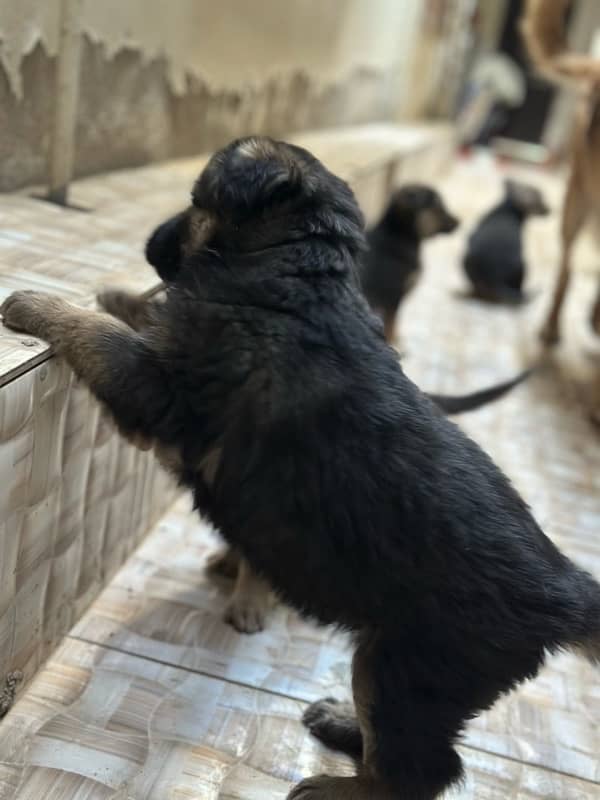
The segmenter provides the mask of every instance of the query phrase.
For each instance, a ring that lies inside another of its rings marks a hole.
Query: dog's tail
[[[589,56],[570,52],[567,48],[565,18],[572,0],[526,0],[525,11],[520,24],[522,34],[531,59],[540,72],[554,82],[574,82],[593,84],[600,81],[600,61]]]
[[[450,395],[441,395],[428,393],[427,396],[446,414],[458,414],[474,410],[495,401],[526,380],[538,368],[534,366],[523,371],[513,378],[509,380],[481,390],[465,395],[454,396]]]

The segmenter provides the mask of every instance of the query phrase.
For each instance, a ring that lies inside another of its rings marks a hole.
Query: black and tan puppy
[[[225,548],[211,558],[208,565],[209,574],[234,580],[234,587],[225,609],[224,620],[241,633],[251,634],[264,630],[268,612],[273,604],[273,594],[267,582],[259,578],[239,553],[230,548]],[[107,290],[98,296],[99,306],[137,331],[141,331],[150,324],[155,314],[159,312],[160,300],[137,296],[118,290]],[[523,371],[511,379],[465,395],[426,394],[444,413],[455,415],[474,410],[499,399],[528,378],[536,367]],[[159,228],[149,242],[148,252],[163,280],[167,282],[176,278],[169,270],[169,261],[162,262],[160,254],[165,238],[182,217],[178,216]]]
[[[356,260],[364,243],[361,215],[350,189],[303,149],[265,139],[243,139],[214,155],[193,189],[193,204],[179,221],[156,234],[147,251],[151,261],[171,271],[165,304],[153,305],[147,325],[140,333],[108,314],[81,310],[58,298],[39,293],[15,292],[1,306],[6,326],[46,338],[112,412],[125,435],[153,444],[233,548],[293,606],[322,623],[334,623],[352,632],[356,647],[353,663],[354,710],[326,701],[311,706],[304,719],[317,736],[362,758],[356,777],[310,777],[291,790],[292,800],[430,800],[461,778],[462,768],[455,746],[467,721],[521,681],[536,674],[549,651],[576,647],[592,658],[600,657],[600,585],[561,554],[535,523],[521,499],[495,465],[408,380],[355,283]]]
[[[389,343],[393,340],[398,309],[403,299],[417,283],[421,272],[420,246],[423,240],[441,233],[451,233],[458,225],[458,220],[447,210],[439,193],[425,185],[416,184],[405,186],[395,191],[381,219],[367,234],[368,249],[360,261],[359,272],[362,289],[372,308],[383,319],[385,336]]]
[[[504,199],[484,216],[470,235],[463,263],[464,268],[473,288],[473,295],[488,302],[518,305],[528,299],[522,289],[526,273],[526,267],[523,250],[522,234],[523,224],[533,215],[545,216],[550,212],[539,190],[533,186],[506,179]]]

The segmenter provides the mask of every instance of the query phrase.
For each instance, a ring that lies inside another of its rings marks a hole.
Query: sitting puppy
[[[469,238],[463,265],[466,273],[473,286],[473,294],[480,299],[493,303],[520,304],[527,299],[522,289],[525,276],[525,266],[522,241],[522,228],[525,221],[532,215],[547,215],[549,211],[539,190],[531,186],[511,180],[505,180],[505,198],[483,217]]]
[[[550,651],[575,647],[592,659],[600,658],[600,586],[559,551],[538,527],[521,498],[492,461],[407,378],[355,284],[356,260],[364,243],[361,214],[349,187],[301,148],[264,138],[244,138],[214,155],[194,186],[191,207],[174,223],[167,223],[150,242],[148,258],[173,270],[164,304],[151,304],[145,326],[139,333],[109,314],[80,309],[46,293],[16,291],[0,307],[6,326],[47,339],[112,413],[123,433],[149,445],[193,493],[196,503],[249,565],[291,605],[311,618],[348,629],[354,636],[353,682],[354,710],[325,700],[308,708],[304,721],[319,738],[362,758],[357,776],[308,778],[292,789],[288,800],[391,800],[398,797],[432,800],[462,777],[462,765],[455,746],[467,721],[521,681],[536,674]]]
[[[368,249],[361,260],[359,267],[359,275],[363,291],[373,310],[380,315],[383,321],[386,340],[391,343],[394,337],[395,322],[400,303],[416,284],[421,270],[420,247],[422,241],[439,233],[451,233],[458,225],[458,220],[448,212],[439,194],[432,188],[417,184],[405,186],[395,191],[381,219],[367,234]]]

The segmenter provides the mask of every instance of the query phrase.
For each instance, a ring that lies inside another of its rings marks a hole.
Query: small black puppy
[[[354,634],[353,710],[327,699],[309,707],[304,721],[319,738],[361,757],[358,775],[309,777],[290,791],[289,800],[394,800],[432,800],[463,775],[456,746],[466,722],[524,679],[535,676],[548,654],[562,648],[578,649],[591,659],[600,658],[600,584],[564,556],[541,531],[520,497],[493,462],[407,378],[356,284],[356,262],[364,243],[362,216],[350,188],[304,149],[264,138],[237,140],[213,157],[194,186],[191,208],[152,237],[146,255],[159,271],[169,272],[166,302],[149,306],[144,327],[139,332],[109,314],[81,309],[46,293],[18,291],[7,298],[0,309],[6,326],[46,339],[109,409],[125,435],[150,445],[194,495],[196,503],[230,544],[291,606],[322,623],[339,625]]]
[[[458,221],[446,208],[441,197],[434,189],[424,185],[415,184],[405,186],[395,191],[381,219],[367,234],[368,249],[360,261],[359,273],[362,289],[373,310],[380,315],[383,321],[386,340],[391,343],[394,336],[395,321],[401,301],[416,284],[421,270],[420,245],[423,240],[440,233],[451,233],[459,225]]]
[[[518,305],[528,299],[523,290],[526,267],[523,254],[522,235],[523,224],[530,216],[537,215],[543,216],[550,213],[538,188],[511,180],[505,180],[505,195],[502,201],[483,217],[469,238],[463,265],[466,273],[472,284],[474,297],[490,302]]]

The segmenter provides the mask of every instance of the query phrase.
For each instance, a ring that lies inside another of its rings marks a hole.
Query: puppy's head
[[[410,229],[421,239],[427,238],[440,233],[450,233],[458,227],[459,221],[446,207],[439,193],[429,186],[418,184],[411,184],[396,190],[391,199],[388,211],[399,222],[403,229]]]
[[[544,200],[542,193],[534,186],[509,179],[507,179],[504,184],[507,199],[522,215],[526,216],[535,215],[544,216],[549,214],[549,209]]]
[[[156,229],[146,247],[146,257],[165,281],[174,280],[183,261],[206,248],[224,251],[251,252],[312,236],[322,236],[353,251],[361,250],[364,241],[363,219],[352,192],[346,183],[331,173],[307,151],[297,146],[263,137],[248,137],[233,142],[213,156],[194,185],[191,206]]]

